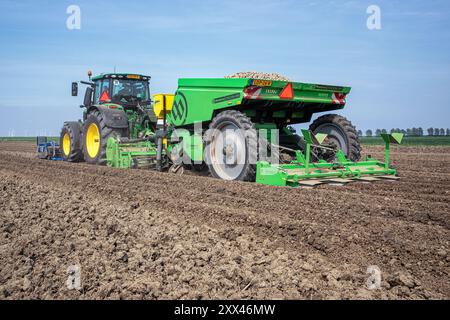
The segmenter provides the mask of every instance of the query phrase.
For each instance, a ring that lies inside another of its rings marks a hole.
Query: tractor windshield
[[[124,104],[137,104],[137,102],[146,102],[150,100],[149,95],[149,87],[147,81],[133,80],[120,80],[116,79],[112,81],[112,101],[117,103]]]

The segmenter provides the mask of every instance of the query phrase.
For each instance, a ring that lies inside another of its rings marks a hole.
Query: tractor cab
[[[126,110],[135,110],[140,107],[148,108],[151,104],[149,85],[150,76],[139,75],[135,74],[126,74],[112,73],[102,74],[92,77],[92,73],[88,72],[90,82],[80,81],[80,83],[88,86],[85,93],[82,107],[88,108],[95,105],[109,104],[113,103],[121,106]],[[78,82],[72,82],[72,96],[78,96]]]
[[[98,105],[106,103],[114,103],[122,106],[126,109],[133,109],[137,107],[137,105],[144,106],[148,106],[151,102],[149,88],[149,81],[150,77],[141,75],[129,74],[102,74],[91,79],[93,82],[93,104]]]

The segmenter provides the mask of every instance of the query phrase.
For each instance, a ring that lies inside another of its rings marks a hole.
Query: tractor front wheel
[[[114,129],[106,126],[103,115],[98,111],[93,111],[88,115],[83,128],[83,148],[84,158],[87,163],[101,165],[106,165],[106,149],[108,138],[116,136],[122,136],[123,130]]]
[[[356,129],[349,120],[342,116],[335,114],[328,114],[318,118],[310,125],[310,129],[314,134],[321,133],[327,134],[327,142],[333,145],[342,151],[350,161],[359,161],[361,157],[361,148],[360,143]]]
[[[78,162],[83,160],[83,155],[81,145],[81,126],[79,122],[65,122],[61,131],[60,138],[60,147],[62,156],[65,161],[72,162]]]

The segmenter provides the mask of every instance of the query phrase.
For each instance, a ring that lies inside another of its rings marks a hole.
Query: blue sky
[[[217,1],[132,1],[20,1],[0,0],[0,71],[0,135],[34,135],[38,134],[57,135],[64,120],[75,120],[81,118],[81,97],[70,97],[70,82],[78,80],[86,80],[86,71],[91,68],[95,73],[114,71],[144,73],[152,76],[152,92],[175,92],[178,77],[218,77],[238,71],[252,70],[281,73],[297,81],[352,86],[354,91],[349,95],[346,109],[341,112],[362,129],[422,126],[450,127],[450,106],[446,96],[450,86],[450,2],[445,0],[427,1],[383,0],[339,1],[299,0]],[[374,4],[381,8],[382,30],[371,31],[366,28],[367,7]],[[66,9],[71,3],[81,7],[81,30],[68,30]]]

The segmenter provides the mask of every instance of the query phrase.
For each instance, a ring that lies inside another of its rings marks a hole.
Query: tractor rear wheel
[[[361,148],[359,138],[356,129],[349,120],[342,116],[335,114],[328,114],[318,118],[311,124],[309,129],[315,134],[320,133],[328,134],[326,141],[331,144],[342,150],[348,159],[355,162],[360,160],[361,156]]]
[[[81,144],[81,124],[78,122],[65,122],[61,131],[60,138],[60,147],[62,156],[65,161],[74,162],[78,162],[83,160],[83,154]]]
[[[235,110],[228,110],[220,113],[214,118],[210,124],[209,129],[205,137],[206,144],[205,157],[206,162],[213,177],[225,180],[255,181],[255,167],[257,156],[257,136],[255,127],[251,120],[244,114]]]
[[[101,165],[106,165],[106,150],[107,142],[110,137],[123,136],[125,132],[125,130],[114,129],[107,126],[105,123],[103,115],[99,111],[95,110],[88,115],[83,128],[83,149],[84,159],[87,163]]]

